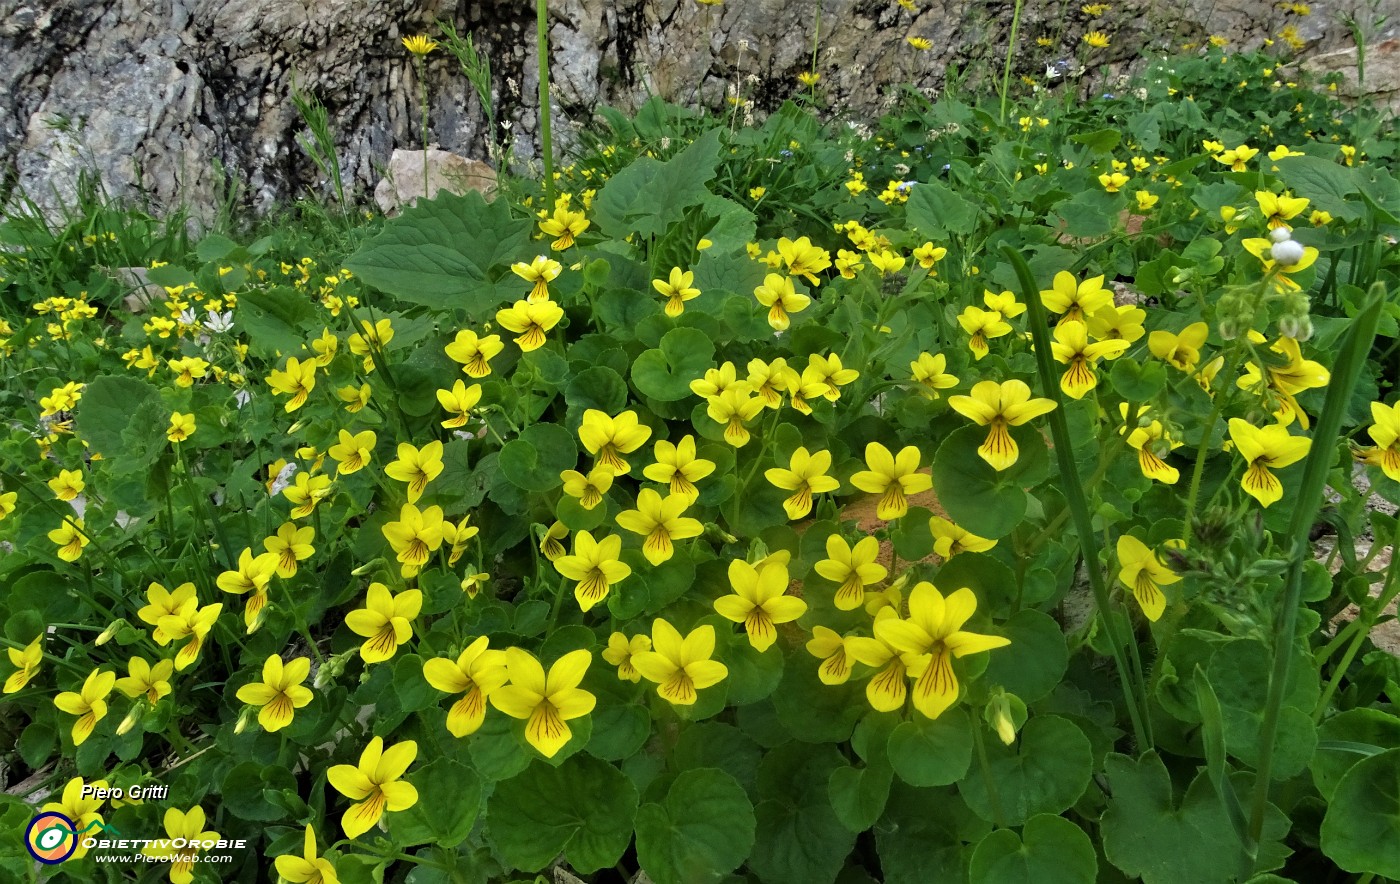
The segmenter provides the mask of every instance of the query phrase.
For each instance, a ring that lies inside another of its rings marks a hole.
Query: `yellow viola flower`
[[[167,366],[175,375],[175,384],[182,388],[188,388],[193,386],[195,380],[208,376],[210,366],[208,362],[198,357],[183,357],[178,359],[167,360]]]
[[[237,690],[236,697],[240,702],[259,708],[258,721],[262,728],[269,733],[275,732],[292,723],[295,709],[306,707],[313,698],[313,692],[303,684],[310,672],[310,659],[306,657],[293,658],[285,663],[279,655],[273,653],[264,662],[261,681],[244,685]]]
[[[370,429],[353,434],[342,428],[338,433],[339,441],[328,449],[329,456],[337,462],[337,475],[347,475],[355,473],[369,464],[377,439],[376,433]]]
[[[569,210],[566,205],[557,205],[552,216],[538,223],[540,231],[547,236],[555,237],[550,247],[557,251],[564,251],[574,245],[576,237],[584,232],[591,224],[582,211]]]
[[[742,447],[750,441],[751,436],[745,424],[757,416],[764,408],[762,397],[751,395],[746,384],[742,386],[731,386],[719,394],[708,398],[707,415],[717,422],[725,425],[724,438],[732,447]]]
[[[813,411],[810,402],[826,395],[831,386],[824,378],[822,370],[809,366],[801,375],[789,380],[787,387],[790,405],[796,410],[805,415],[811,415]]]
[[[895,456],[879,442],[871,442],[866,445],[865,460],[868,469],[851,476],[851,484],[858,489],[869,493],[882,495],[876,510],[877,518],[888,521],[902,517],[908,510],[907,496],[929,490],[932,486],[931,476],[918,472],[921,455],[916,446],[906,446]]]
[[[643,476],[652,481],[667,484],[670,493],[684,496],[692,504],[699,498],[699,491],[694,483],[712,474],[716,467],[715,462],[696,457],[696,441],[693,435],[685,435],[677,445],[665,440],[658,440],[653,448],[656,462],[643,469]]]
[[[787,391],[796,373],[788,366],[785,358],[779,357],[770,363],[758,358],[751,359],[748,365],[747,385],[750,391],[761,398],[766,408],[777,409],[781,407],[783,393]]]
[[[276,557],[276,575],[285,579],[294,576],[298,570],[298,563],[307,559],[315,552],[312,542],[314,538],[314,529],[310,526],[298,528],[293,522],[287,522],[281,525],[275,535],[264,539],[263,543],[266,551]]]
[[[563,522],[556,519],[546,530],[541,537],[538,549],[545,558],[552,563],[564,555],[566,550],[562,542],[569,534],[569,530]]]
[[[72,501],[85,489],[85,481],[80,471],[60,470],[58,475],[46,483],[59,501]]]
[[[606,662],[616,667],[619,680],[637,683],[642,677],[633,662],[636,657],[651,650],[652,644],[650,637],[645,634],[638,634],[630,639],[622,632],[615,631],[610,635],[608,646],[601,655]]]
[[[189,639],[174,657],[176,671],[182,671],[194,663],[207,635],[223,608],[222,602],[200,607],[195,597],[192,595],[182,603],[176,613],[160,616],[154,636],[166,636],[166,643]]]
[[[1125,534],[1118,537],[1116,549],[1120,570],[1118,576],[1123,585],[1130,589],[1146,617],[1153,622],[1159,620],[1165,608],[1165,598],[1160,587],[1181,581],[1181,577],[1162,565],[1153,551],[1137,538]]]
[[[523,352],[529,352],[538,349],[546,343],[546,333],[557,325],[564,315],[563,309],[556,303],[552,301],[529,302],[524,300],[514,302],[512,307],[499,310],[496,315],[496,321],[503,327],[518,335],[513,339]]]
[[[1285,145],[1281,144],[1268,153],[1269,158],[1274,161],[1287,157],[1296,156],[1304,156],[1302,152],[1293,151]]]
[[[24,688],[38,671],[42,658],[42,644],[46,633],[42,631],[34,640],[22,649],[7,648],[7,654],[11,664],[17,668],[5,679],[2,694],[16,693]]]
[[[808,295],[797,292],[791,278],[777,273],[766,274],[763,284],[755,288],[754,294],[760,305],[769,308],[767,320],[771,328],[777,331],[786,331],[790,326],[790,313],[802,312],[812,301]]]
[[[854,279],[857,273],[863,267],[863,256],[859,253],[844,249],[839,249],[834,265],[842,277],[848,279]],[[865,185],[861,182],[852,182],[846,184],[849,190],[853,184],[858,184],[861,191],[865,190]]]
[[[466,516],[457,524],[444,520],[442,525],[443,543],[449,546],[448,561],[448,567],[455,565],[465,550],[467,542],[479,534],[479,528],[469,524],[470,516]]]
[[[826,558],[815,563],[814,569],[818,575],[839,585],[834,597],[834,603],[839,610],[848,611],[860,607],[864,600],[865,587],[879,582],[888,575],[888,569],[876,562],[879,552],[879,541],[871,536],[862,537],[853,547],[840,535],[831,534],[825,539]]]
[[[390,318],[385,318],[372,323],[368,320],[361,320],[362,333],[351,334],[346,341],[352,354],[362,357],[362,366],[366,374],[375,370],[373,355],[374,351],[382,351],[395,335]]]
[[[400,443],[397,448],[397,460],[385,466],[384,472],[389,478],[406,483],[409,503],[416,503],[424,492],[428,484],[440,475],[444,468],[443,457],[443,442],[434,439],[419,448],[407,442]]]
[[[1293,197],[1286,193],[1279,195],[1266,191],[1256,191],[1254,195],[1270,230],[1289,227],[1288,222],[1301,213],[1310,203],[1310,199]]]
[[[1111,292],[1103,288],[1104,275],[1099,275],[1080,282],[1069,271],[1059,271],[1053,279],[1052,288],[1040,292],[1045,307],[1052,312],[1062,314],[1059,323],[1077,321],[1082,322],[1100,308],[1113,304],[1113,296]]]
[[[327,367],[337,352],[339,339],[327,329],[323,328],[321,336],[310,344],[312,351],[316,354],[314,361],[318,367]]]
[[[984,289],[983,301],[987,309],[997,312],[1005,319],[1015,318],[1025,312],[1027,308],[1025,304],[1018,302],[1013,292],[1009,290],[1004,290],[999,293],[994,293],[989,290]]]
[[[988,551],[996,546],[997,540],[980,537],[970,532],[947,519],[939,516],[932,516],[929,522],[930,531],[934,539],[934,552],[945,561],[961,552],[979,553]]]
[[[1131,180],[1129,176],[1120,172],[1112,172],[1100,174],[1097,179],[1106,192],[1111,193],[1118,193],[1122,187]]]
[[[698,520],[680,515],[689,507],[689,500],[683,495],[671,494],[663,499],[654,489],[644,488],[637,495],[636,508],[618,513],[616,520],[618,526],[643,537],[643,553],[651,564],[660,565],[674,555],[674,541],[700,536],[703,532],[703,525]]]
[[[1243,144],[1225,151],[1213,157],[1215,161],[1230,167],[1231,171],[1240,172],[1247,171],[1249,161],[1260,151]]]
[[[166,838],[153,841],[142,849],[142,855],[171,863],[169,878],[171,884],[190,884],[194,878],[193,868],[198,860],[198,854],[219,841],[221,836],[215,831],[205,830],[206,816],[202,808],[197,805],[187,812],[174,808],[167,809],[163,820]]]
[[[166,433],[167,440],[173,443],[184,442],[193,435],[196,430],[195,418],[193,414],[183,414],[179,412],[172,412]]]
[[[114,688],[132,700],[144,696],[149,703],[154,704],[173,690],[170,681],[174,668],[174,660],[160,660],[153,666],[141,656],[129,658],[128,667],[128,676],[115,681]]]
[[[1156,419],[1132,428],[1127,437],[1128,444],[1137,451],[1140,469],[1145,477],[1166,484],[1176,484],[1179,478],[1179,471],[1165,462],[1162,458],[1171,451],[1181,447],[1183,443],[1169,437],[1164,426]],[[1124,427],[1122,432],[1127,432],[1129,427]]]
[[[876,670],[866,685],[866,697],[872,708],[879,712],[890,712],[902,709],[908,696],[907,678],[911,666],[918,666],[918,656],[900,651],[881,638],[877,630],[875,637],[853,636],[846,639],[846,651],[857,661]],[[875,623],[876,627],[886,620],[898,620],[893,608],[885,607],[877,613]]]
[[[293,397],[284,405],[285,412],[291,413],[304,405],[311,390],[315,388],[317,364],[314,360],[301,360],[290,356],[283,369],[274,369],[265,380],[274,393]]]
[[[511,265],[512,272],[534,286],[527,297],[528,302],[549,301],[548,284],[558,277],[562,270],[562,264],[544,255],[537,255],[530,263],[518,262]]]
[[[946,257],[948,250],[944,247],[935,247],[932,242],[926,242],[912,250],[912,256],[919,264],[921,268],[930,271],[930,276],[936,276],[935,265]]]
[[[1061,322],[1054,330],[1054,340],[1051,345],[1054,359],[1069,366],[1061,378],[1061,390],[1073,399],[1079,399],[1097,386],[1097,379],[1092,366],[1101,358],[1120,355],[1130,346],[1126,340],[1112,339],[1091,343],[1088,339],[1088,326],[1082,322]]]
[[[1089,336],[1097,341],[1120,340],[1132,345],[1146,334],[1142,324],[1146,318],[1146,312],[1140,308],[1128,305],[1118,306],[1109,304],[1101,307],[1089,316],[1086,321]],[[1124,350],[1104,354],[1102,358],[1115,359],[1122,354]]]
[[[406,50],[413,55],[420,58],[430,53],[438,47],[439,43],[424,35],[414,35],[401,38],[401,42]]]
[[[1134,193],[1137,208],[1140,213],[1144,213],[1156,206],[1160,198],[1149,191],[1143,190],[1139,190]]]
[[[480,588],[488,581],[490,577],[489,573],[481,572],[468,574],[464,577],[460,584],[461,589],[467,596],[469,600],[474,600],[480,592]]]
[[[382,583],[374,582],[368,587],[365,607],[348,612],[345,620],[346,626],[354,633],[367,639],[361,646],[360,655],[366,664],[382,662],[393,657],[400,646],[412,637],[412,620],[417,617],[422,605],[422,592],[416,589],[405,590],[395,595]]]
[[[893,648],[917,657],[918,662],[909,672],[918,678],[912,690],[915,708],[930,719],[936,718],[957,701],[960,689],[952,667],[952,659],[1009,645],[1009,639],[964,631],[962,627],[976,610],[977,600],[970,589],[962,588],[945,597],[931,582],[923,581],[915,585],[909,599],[909,618],[886,617],[873,625],[876,636]]]
[[[395,552],[397,559],[401,564],[401,575],[408,578],[416,575],[427,562],[431,554],[440,548],[444,540],[444,520],[442,507],[435,505],[420,510],[416,505],[406,503],[401,508],[398,520],[386,523],[381,530]]]
[[[461,379],[457,379],[451,390],[441,389],[436,391],[437,399],[441,406],[450,416],[447,420],[442,421],[440,425],[445,428],[459,428],[465,426],[482,395],[482,388],[478,383],[467,387]]]
[[[799,447],[792,454],[788,468],[772,468],[765,471],[765,476],[769,483],[780,489],[795,492],[782,503],[789,520],[802,519],[812,511],[813,495],[835,491],[841,486],[838,480],[825,474],[831,467],[832,457],[830,451],[819,451],[813,454],[804,447]]]
[[[581,506],[586,510],[590,510],[597,506],[612,486],[615,474],[611,467],[601,464],[594,467],[586,476],[575,470],[563,470],[560,475],[564,493],[579,500]]]
[[[336,392],[337,397],[346,403],[345,410],[349,413],[358,413],[367,405],[371,397],[371,389],[368,384],[364,384],[357,390],[352,384],[339,388]]]
[[[1229,433],[1236,449],[1246,462],[1247,468],[1241,484],[1243,489],[1266,508],[1283,497],[1283,484],[1269,470],[1286,467],[1305,457],[1310,449],[1311,438],[1290,436],[1287,426],[1275,424],[1260,429],[1239,418],[1230,418]]]
[[[1004,321],[1000,313],[993,311],[986,311],[974,306],[967,306],[957,318],[960,326],[970,335],[969,346],[976,360],[980,360],[989,353],[988,339],[1004,336],[1012,332],[1012,327]]]
[[[375,736],[364,749],[357,764],[342,764],[331,767],[327,773],[330,786],[355,803],[342,815],[342,827],[348,839],[354,839],[373,828],[385,812],[404,811],[418,802],[418,792],[413,785],[400,779],[417,757],[418,746],[414,740],[406,740],[385,748],[382,738]]]
[[[809,237],[804,236],[794,241],[784,237],[777,241],[777,250],[789,276],[803,276],[812,286],[820,286],[820,281],[815,274],[831,267],[831,257],[828,251],[811,243]]]
[[[699,691],[718,683],[728,676],[728,667],[712,658],[716,639],[714,627],[707,624],[696,627],[684,637],[667,621],[658,617],[653,623],[649,649],[631,654],[631,664],[641,676],[658,685],[656,694],[673,705],[687,706],[695,704]]]
[[[666,299],[664,310],[667,316],[674,317],[680,316],[684,310],[684,302],[698,297],[702,292],[693,286],[694,273],[690,271],[683,271],[678,267],[672,267],[668,280],[652,279],[652,285],[657,292]]]
[[[65,517],[59,528],[47,532],[47,538],[58,547],[57,554],[60,559],[67,562],[73,562],[79,559],[85,546],[89,544],[90,540],[84,529],[84,520],[80,518]]]
[[[79,692],[65,691],[55,696],[53,702],[56,708],[64,713],[78,717],[72,728],[71,735],[75,746],[79,746],[91,736],[97,722],[106,716],[108,710],[106,699],[112,690],[116,680],[116,674],[95,669],[87,676]]]
[[[1314,210],[1309,217],[1309,223],[1314,226],[1323,226],[1330,223],[1333,219],[1329,212],[1322,210]]]
[[[1284,337],[1275,342],[1270,349],[1288,360],[1282,365],[1270,365],[1264,370],[1267,380],[1262,376],[1258,364],[1251,362],[1246,365],[1245,372],[1237,381],[1238,388],[1254,391],[1276,403],[1278,407],[1272,412],[1282,426],[1290,426],[1296,418],[1302,429],[1310,429],[1310,419],[1294,397],[1303,390],[1325,387],[1330,379],[1330,372],[1319,363],[1302,357],[1299,343],[1294,339]]]
[[[15,511],[18,494],[18,492],[10,492],[0,493],[0,521]]]
[[[978,451],[979,455],[996,470],[1002,471],[1015,464],[1019,456],[1019,448],[1007,429],[1012,426],[1019,426],[1054,409],[1056,403],[1044,398],[1032,399],[1030,388],[1022,381],[1013,379],[1004,383],[984,380],[973,386],[969,396],[951,396],[948,403],[956,411],[979,425],[989,427],[988,437]]]
[[[298,472],[293,483],[284,488],[283,495],[294,506],[289,515],[294,519],[303,518],[311,514],[319,503],[331,495],[331,480],[329,476],[321,475],[312,475],[306,472]]]
[[[632,573],[630,566],[620,561],[621,537],[616,535],[604,537],[601,541],[595,539],[589,531],[583,529],[574,536],[574,554],[562,555],[553,561],[555,569],[566,579],[576,581],[574,595],[582,610],[586,612],[606,598],[612,586],[628,577]]]
[[[910,363],[912,380],[920,385],[919,394],[927,399],[937,399],[940,395],[939,391],[956,387],[960,379],[946,372],[946,358],[944,354],[930,354],[923,351],[916,360]]]
[[[732,388],[740,389],[745,392],[750,392],[749,383],[737,378],[737,369],[733,362],[727,361],[716,368],[708,369],[702,378],[691,381],[689,388],[695,395],[705,399],[709,399],[719,395]]]
[[[790,579],[787,567],[783,562],[769,559],[759,563],[760,568],[742,560],[731,561],[728,574],[733,592],[714,601],[715,611],[727,619],[744,625],[751,646],[760,652],[766,651],[776,640],[776,624],[793,621],[807,611],[807,605],[802,599],[785,595]]]
[[[829,401],[835,402],[840,396],[840,388],[855,381],[859,376],[859,372],[854,369],[844,368],[840,356],[834,353],[824,356],[814,353],[809,355],[809,363],[803,374],[803,385],[812,382],[823,384],[825,388],[821,395]]]
[[[906,262],[904,257],[888,250],[881,250],[877,252],[870,252],[867,256],[871,264],[879,273],[882,278],[888,275],[902,270]]]
[[[1209,332],[1207,324],[1203,322],[1196,322],[1189,325],[1178,334],[1162,330],[1151,332],[1147,339],[1150,353],[1182,371],[1190,373],[1200,360],[1200,349],[1204,346]]]
[[[499,336],[494,334],[481,338],[474,331],[462,330],[457,332],[453,342],[444,347],[447,357],[463,366],[462,371],[472,378],[479,378],[487,376],[491,373],[490,360],[504,349],[504,345]]]
[[[268,587],[277,569],[279,556],[271,552],[266,552],[255,557],[251,548],[244,548],[241,552],[236,569],[222,572],[216,579],[216,585],[223,591],[238,595],[249,594],[244,611],[245,622],[249,635],[256,630],[263,610],[268,601]]]
[[[489,640],[486,635],[475,639],[456,659],[436,658],[425,661],[423,668],[424,679],[434,688],[449,695],[461,695],[448,712],[446,724],[448,731],[455,737],[464,737],[476,732],[484,721],[487,701],[491,694],[507,682],[506,654],[502,651],[489,649]]]
[[[1358,452],[1357,457],[1364,462],[1381,468],[1389,479],[1400,482],[1400,410],[1394,405],[1386,405],[1381,402],[1372,402],[1370,406],[1373,423],[1366,431],[1376,446]],[[19,665],[14,656],[16,652],[12,648],[10,652],[12,661]],[[6,693],[10,693],[7,682]]]
[[[625,475],[630,472],[630,464],[619,455],[631,453],[641,447],[651,435],[651,428],[641,424],[635,411],[627,410],[614,417],[599,409],[586,409],[579,431],[579,439],[588,453],[594,455],[597,466],[605,466],[613,470],[616,475]]]
[[[818,677],[824,685],[844,685],[849,679],[852,669],[852,658],[849,648],[850,639],[839,634],[827,627],[818,625],[813,628],[812,637],[805,645],[807,652],[822,662],[818,669]]]
[[[318,856],[316,836],[313,828],[309,823],[305,828],[305,836],[303,854],[299,857],[293,854],[285,854],[275,858],[274,867],[280,878],[292,884],[340,884],[334,865],[328,859]]]
[[[101,826],[103,818],[99,811],[105,799],[98,797],[99,790],[107,790],[110,784],[105,780],[96,780],[89,784],[80,777],[74,777],[66,783],[59,801],[46,803],[39,810],[43,813],[54,812],[62,814],[71,822],[75,832],[85,832],[95,823]],[[84,857],[90,849],[82,844],[87,837],[77,837],[77,849],[64,860],[75,860]],[[90,787],[85,791],[84,786]]]
[[[553,758],[573,737],[568,721],[586,715],[593,710],[597,700],[592,694],[578,687],[585,675],[592,659],[590,651],[579,649],[564,655],[551,666],[547,675],[539,660],[526,650],[513,647],[505,650],[509,683],[493,691],[489,698],[492,705],[510,717],[526,720],[525,733],[527,742],[547,758]]]

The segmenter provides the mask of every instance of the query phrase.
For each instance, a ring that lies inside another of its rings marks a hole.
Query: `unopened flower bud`
[[[313,687],[318,690],[322,690],[330,686],[344,671],[351,656],[358,652],[354,648],[344,653],[327,658],[318,669],[313,681]]]
[[[1019,726],[1026,722],[1027,712],[1024,702],[1014,695],[1006,693],[1003,689],[997,689],[985,708],[983,714],[984,721],[995,731],[1003,744],[1009,746],[1014,743]]]
[[[130,711],[118,726],[115,733],[119,736],[122,736],[129,732],[142,718],[144,710],[142,703],[137,703]]]
[[[1271,248],[1271,258],[1281,266],[1292,266],[1301,262],[1304,256],[1304,247],[1292,239],[1288,239],[1281,242],[1275,242]]]
[[[98,636],[94,642],[95,646],[101,646],[107,643],[115,637],[119,630],[128,624],[125,620],[119,618],[110,625]]]
[[[1222,319],[1219,323],[1218,330],[1222,339],[1228,341],[1233,340],[1238,337],[1239,331],[1239,325],[1232,319]]]
[[[234,732],[236,735],[244,732],[250,722],[256,714],[256,709],[251,706],[244,706],[239,716],[235,725]]]
[[[352,570],[352,575],[357,576],[364,576],[385,563],[382,557],[378,557]]]
[[[1279,318],[1278,323],[1278,327],[1280,335],[1287,338],[1297,339],[1300,328],[1299,318],[1292,315],[1284,315]]]

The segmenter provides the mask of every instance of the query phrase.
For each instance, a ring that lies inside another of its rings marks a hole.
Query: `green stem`
[[[1400,571],[1400,564],[1393,555],[1394,549],[1400,545],[1400,520],[1397,520],[1391,544],[1392,556],[1378,600],[1364,607],[1352,625],[1352,636],[1342,659],[1334,668],[1330,678],[1314,710],[1313,717],[1315,723],[1320,722],[1325,714],[1331,699],[1370,632],[1376,620],[1400,591],[1400,584],[1396,578]]]
[[[1383,283],[1377,282],[1371,288],[1365,305],[1354,318],[1341,343],[1322,413],[1315,429],[1287,536],[1291,565],[1274,634],[1274,657],[1264,714],[1259,736],[1259,752],[1250,818],[1250,836],[1257,845],[1260,841],[1269,803],[1273,756],[1281,712],[1295,648],[1297,616],[1301,603],[1302,565],[1310,557],[1307,553],[1311,526],[1322,501],[1329,471],[1336,457],[1335,443],[1353,391],[1374,341],[1382,306],[1386,299]]]
[[[1006,122],[1009,87],[1009,83],[1023,7],[1023,0],[1016,0],[1015,4],[1001,86],[1000,105],[1000,121],[1003,126]]]
[[[1033,276],[1023,257],[1009,245],[1003,245],[1002,252],[1014,266],[1028,307],[1028,324],[1033,334],[1038,373],[1045,395],[1057,405],[1048,415],[1055,453],[1069,510],[1073,519],[1099,615],[1109,640],[1138,747],[1143,751],[1153,746],[1145,689],[1130,666],[1123,650],[1133,637],[1122,635],[1118,621],[1114,619],[1085,492],[1073,455],[1072,442],[1064,412],[1064,403],[1051,357],[1052,352],[1047,314]]]
[[[425,70],[426,66],[422,56],[416,56],[419,77],[422,124],[423,171],[424,199],[429,199],[428,138],[428,118],[429,114],[428,91]]]
[[[974,720],[972,727],[975,747],[979,763],[987,788],[994,823],[998,828],[1005,827],[1005,816],[1003,812],[996,783],[997,779],[992,772],[982,733],[982,727]]]
[[[551,110],[547,23],[547,0],[537,0],[536,7],[537,42],[539,92],[539,110],[541,150],[544,174],[545,209],[551,209],[554,203],[553,152],[550,123]]]

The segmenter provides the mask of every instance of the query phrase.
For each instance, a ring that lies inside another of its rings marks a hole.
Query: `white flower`
[[[182,325],[189,326],[197,325],[198,321],[195,312],[192,308],[187,308],[179,314],[178,320]]]
[[[233,322],[233,312],[230,310],[221,314],[211,310],[207,312],[208,318],[204,324],[206,329],[215,333],[222,333],[227,332],[232,328]]]

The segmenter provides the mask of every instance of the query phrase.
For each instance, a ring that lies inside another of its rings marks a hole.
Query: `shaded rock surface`
[[[425,60],[431,99],[431,140],[448,152],[486,157],[490,141],[507,143],[517,159],[533,156],[537,123],[533,4],[481,0],[0,0],[0,203],[13,205],[21,193],[49,212],[73,201],[85,174],[116,196],[146,198],[157,211],[183,204],[205,212],[237,181],[242,202],[260,211],[309,189],[325,194],[328,184],[296,142],[304,127],[288,97],[294,81],[327,105],[347,188],[369,194],[395,149],[418,150],[418,77],[399,37],[435,31],[434,20],[451,19],[492,60],[498,131],[486,133],[486,115],[453,58],[441,48]],[[760,113],[794,94],[794,76],[810,64],[815,36],[823,100],[836,112],[867,116],[879,111],[886,85],[906,81],[928,91],[942,87],[948,71],[998,71],[1009,34],[1012,0],[918,0],[915,13],[890,0],[741,0],[708,7],[689,0],[551,0],[550,31],[557,139],[563,146],[600,103],[633,109],[650,94],[718,109],[737,89]],[[1349,43],[1338,13],[1349,0],[1314,0],[1310,16],[1300,18],[1265,0],[1119,0],[1104,19],[1089,19],[1075,1],[1027,4],[1017,64],[1031,74],[1057,58],[1083,54],[1078,39],[1094,27],[1113,33],[1113,44],[1092,58],[1124,67],[1140,60],[1134,47],[1175,45],[1219,33],[1241,47],[1255,47],[1290,20],[1317,51]],[[928,38],[935,48],[919,53],[904,43],[909,35]],[[1054,39],[1052,48],[1037,48],[1037,36]]]

